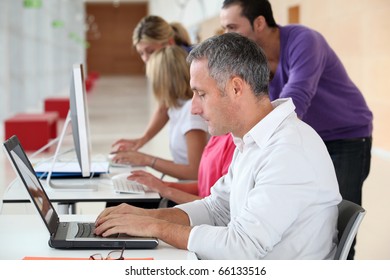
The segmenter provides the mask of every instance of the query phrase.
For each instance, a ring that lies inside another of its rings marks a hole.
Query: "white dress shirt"
[[[189,237],[188,250],[195,252],[200,259],[332,259],[336,250],[337,238],[337,231],[336,227],[338,214],[337,204],[341,201],[336,177],[332,161],[322,140],[312,128],[297,118],[291,99],[280,99],[273,102],[274,110],[250,130],[243,139],[235,138],[236,148],[228,174],[218,180],[211,190],[211,195],[204,199],[176,206],[188,214],[193,227]]]

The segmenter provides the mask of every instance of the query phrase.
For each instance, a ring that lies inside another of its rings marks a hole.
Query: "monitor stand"
[[[53,155],[52,165],[49,171],[48,175],[46,179],[46,185],[49,189],[53,190],[64,191],[96,191],[98,187],[96,183],[89,182],[87,178],[79,180],[70,180],[64,179],[62,180],[58,179],[53,182],[51,178],[56,161],[64,138],[68,127],[71,122],[70,110],[69,111],[64,124],[56,149],[54,156]]]

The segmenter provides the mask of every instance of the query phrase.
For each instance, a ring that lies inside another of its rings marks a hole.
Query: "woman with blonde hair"
[[[139,54],[142,60],[147,63],[154,52],[158,51],[167,46],[172,46],[176,45],[182,47],[184,50],[189,51],[189,43],[186,38],[182,38],[183,31],[176,33],[173,27],[161,17],[153,15],[149,15],[141,19],[133,31],[132,41],[134,47]],[[145,145],[149,141],[158,134],[169,121],[168,110],[169,108],[166,103],[161,102],[152,117],[144,133],[140,138],[134,139],[121,139],[112,144],[114,153],[125,151],[136,151]],[[184,179],[197,180],[197,168],[191,172],[179,176],[180,179]],[[164,74],[169,75],[169,78],[175,80],[175,76],[168,74],[171,72],[167,72]],[[161,84],[155,87],[159,89],[165,87],[165,85]],[[134,159],[128,163],[135,164]],[[183,83],[183,80],[179,81],[175,83]],[[115,160],[119,161],[118,157],[114,157]],[[151,162],[146,166],[152,166]],[[188,86],[189,88],[189,77],[188,79]]]
[[[159,16],[150,15],[145,17],[138,23],[133,32],[133,38],[132,36],[133,45],[145,63],[153,52],[167,45],[177,45],[182,47],[186,50],[189,51],[191,47],[191,43],[189,35],[183,25],[177,22],[169,23]]]
[[[189,66],[186,61],[187,52],[179,46],[171,45],[160,49],[154,52],[150,57],[147,63],[146,74],[152,85],[154,95],[160,105],[168,108],[166,118],[168,119],[169,129],[170,150],[173,158],[173,161],[160,158],[133,150],[129,150],[117,153],[113,160],[118,163],[127,162],[136,165],[148,166],[167,175],[180,179],[197,179],[199,165],[204,147],[206,146],[208,139],[207,125],[201,117],[191,114],[191,101],[193,93],[190,87],[190,79]]]
[[[195,200],[210,195],[210,189],[219,178],[226,174],[231,161],[235,147],[231,135],[224,135],[211,137],[202,154],[200,164],[194,169],[198,170],[197,179],[190,182],[164,182],[158,179],[148,172],[140,171],[135,171],[130,179],[139,181],[156,191],[163,197],[178,204]],[[167,46],[177,45],[188,52],[191,45],[188,34],[181,24],[173,23],[170,24],[160,17],[151,15],[143,18],[134,29],[133,36],[133,45],[146,64],[153,53]],[[161,98],[160,105],[154,114],[146,130],[142,137],[132,140],[122,139],[113,144],[120,151],[128,151],[128,157],[132,151],[136,151],[156,135],[169,121],[174,122],[169,118],[168,111],[170,101],[164,102],[164,98]],[[171,63],[184,63],[184,60],[171,57],[169,62],[163,64],[162,53],[159,58],[158,56],[149,63],[147,69],[148,76],[152,81],[154,92],[157,96],[165,96],[161,91],[170,87],[164,87],[170,83],[162,80],[167,79],[172,80],[174,76],[178,77],[180,73],[173,75],[167,75],[168,71],[162,71],[159,65],[166,65],[170,69],[176,68],[168,66]],[[147,166],[155,167],[158,162],[154,162],[154,157],[147,160],[145,154],[144,159]],[[189,95],[189,82],[184,85],[183,81],[188,79],[188,75],[178,83],[184,87],[188,86],[187,91],[179,90]],[[188,149],[191,145],[192,141],[188,141],[187,153],[194,151],[193,148]],[[192,138],[192,134],[186,134],[187,139]],[[186,101],[184,106],[189,106],[190,101]],[[160,88],[158,80],[165,86]],[[175,69],[185,68],[183,64]],[[180,74],[187,75],[187,70]],[[164,78],[158,78],[160,75],[165,75]],[[195,157],[188,154],[189,159]],[[178,178],[184,178],[182,173]],[[184,53],[177,51],[172,51],[175,53]],[[170,56],[167,54],[166,59]],[[182,105],[181,110],[184,110]],[[168,96],[167,92],[164,93]]]

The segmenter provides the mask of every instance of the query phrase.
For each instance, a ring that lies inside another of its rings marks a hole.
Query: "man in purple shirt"
[[[341,194],[343,198],[362,205],[362,186],[369,173],[371,157],[372,131],[373,127],[372,122],[373,116],[361,92],[351,80],[340,60],[321,34],[301,25],[278,26],[274,20],[271,6],[268,0],[224,0],[220,14],[221,26],[228,32],[237,32],[255,41],[265,52],[271,73],[270,89],[269,94],[271,99],[291,97],[296,107],[296,112],[299,117],[314,128],[324,141],[330,154],[334,164]],[[353,245],[348,259],[353,259],[354,252]]]

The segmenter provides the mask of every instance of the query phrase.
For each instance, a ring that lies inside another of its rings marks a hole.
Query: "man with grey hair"
[[[215,183],[211,191],[211,195],[206,198],[167,209],[141,209],[125,204],[104,210],[96,220],[96,234],[106,236],[116,233],[125,233],[138,236],[154,236],[176,247],[193,251],[202,259],[332,259],[336,250],[337,234],[336,226],[338,213],[337,204],[341,201],[334,169],[330,157],[322,140],[312,128],[297,118],[291,98],[271,102],[268,96],[269,71],[264,53],[253,41],[238,34],[228,33],[207,40],[195,47],[188,56],[191,75],[191,86],[193,90],[192,112],[204,118],[212,135],[232,134],[236,148],[228,173]]]
[[[299,24],[292,24],[283,26],[276,23],[272,10],[271,1],[265,0],[224,0],[220,14],[221,27],[227,32],[235,32],[255,41],[264,51],[267,57],[272,78],[269,84],[269,92],[270,100],[282,98],[291,98],[295,104],[298,117],[311,126],[323,139],[334,165],[342,197],[357,204],[362,205],[362,192],[363,184],[370,172],[373,123],[373,115],[362,93],[349,76],[339,57],[320,33],[314,30]],[[353,244],[347,259],[353,259],[355,252]]]

